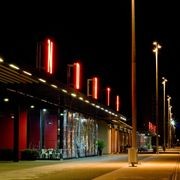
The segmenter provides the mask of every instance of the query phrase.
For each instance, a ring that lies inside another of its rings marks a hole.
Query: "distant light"
[[[28,72],[23,70],[23,73],[28,75],[31,76],[32,76],[32,74]]]
[[[162,77],[162,81],[163,79],[162,84],[165,84],[168,80],[164,77]]]
[[[156,42],[153,42],[154,47],[155,46],[153,50],[154,53],[158,52],[158,49],[161,49],[161,45],[159,44],[155,41]]]
[[[47,100],[41,99],[42,102],[47,102]]]
[[[101,107],[99,105],[95,105],[97,106],[95,107],[99,109]]]
[[[35,96],[29,95],[31,94],[26,94],[26,96],[33,98]]]
[[[4,98],[4,102],[9,102],[9,98]]]
[[[125,121],[126,121],[126,118],[122,116],[120,118]]]
[[[17,91],[13,89],[7,88],[7,90],[12,92],[16,92]]]
[[[0,62],[4,62],[4,61],[0,56]]]
[[[50,120],[48,123],[49,125],[53,124]]]
[[[22,95],[25,95],[25,93],[21,91],[18,91],[16,92]]]
[[[53,84],[50,85],[54,88],[57,88],[57,86]]]
[[[89,103],[89,101],[87,100],[84,101],[87,103]]]
[[[77,95],[75,93],[71,93],[71,96],[76,97]]]
[[[30,108],[32,109],[36,106],[33,105],[31,105]]]
[[[65,93],[67,93],[67,90],[63,89],[61,90]]]
[[[175,126],[175,121],[173,120],[171,120],[171,125]]]
[[[83,97],[79,97],[80,100],[83,101]]]
[[[44,83],[47,81],[41,78],[38,79],[38,80]]]
[[[13,64],[10,64],[8,65],[14,69],[18,70],[21,69],[17,66]]]

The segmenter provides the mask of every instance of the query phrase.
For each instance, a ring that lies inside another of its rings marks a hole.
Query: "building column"
[[[44,113],[42,109],[40,109],[40,149],[44,149]]]
[[[18,107],[14,107],[15,110],[14,115],[14,138],[13,153],[13,160],[14,162],[18,162],[19,160],[19,104]]]

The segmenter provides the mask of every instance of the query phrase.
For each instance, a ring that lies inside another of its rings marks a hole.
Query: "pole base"
[[[135,167],[135,164],[138,164],[138,160],[137,153],[138,155],[137,150],[137,148],[128,148],[128,162],[133,166],[131,167]]]

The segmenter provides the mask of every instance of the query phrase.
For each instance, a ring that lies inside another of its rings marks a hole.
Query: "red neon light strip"
[[[111,105],[110,104],[110,90],[111,90],[108,86],[107,91],[107,106]]]
[[[80,89],[80,64],[79,63],[75,63],[75,89]]]
[[[117,94],[116,99],[116,111],[119,111],[119,96]]]
[[[47,57],[48,55],[47,66],[47,72],[51,74],[52,74],[53,64],[53,42],[48,39],[48,53]]]
[[[93,98],[98,99],[98,79],[99,78],[95,77],[93,79]]]

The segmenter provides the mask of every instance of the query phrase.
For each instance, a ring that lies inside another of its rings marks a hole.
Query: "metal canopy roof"
[[[27,71],[16,66],[12,64],[8,64],[0,61],[0,85],[1,95],[6,94],[10,94],[14,96],[18,102],[25,99],[29,102],[30,98],[33,101],[37,101],[45,104],[54,106],[59,107],[66,107],[69,109],[84,113],[92,116],[98,119],[106,120],[108,123],[115,124],[119,124],[130,129],[132,128],[131,126],[122,121],[125,117],[118,113],[99,103],[95,100],[86,96],[78,91],[72,88],[70,88],[56,80],[46,75],[31,69],[34,72]]]

